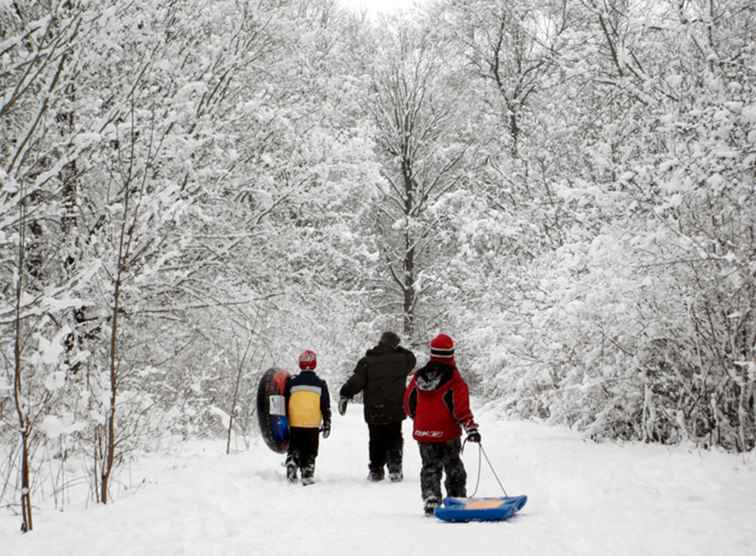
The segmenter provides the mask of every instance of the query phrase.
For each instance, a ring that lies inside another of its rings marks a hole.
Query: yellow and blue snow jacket
[[[331,416],[329,391],[326,383],[313,370],[302,370],[299,374],[289,377],[286,384],[285,393],[289,426],[303,428],[320,428],[321,422],[330,427]]]

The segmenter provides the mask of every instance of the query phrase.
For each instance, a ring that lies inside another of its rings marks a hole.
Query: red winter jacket
[[[430,362],[414,375],[404,394],[404,405],[405,413],[414,419],[413,436],[418,442],[441,443],[460,437],[462,427],[467,431],[478,428],[470,409],[468,387],[456,367],[436,362]]]

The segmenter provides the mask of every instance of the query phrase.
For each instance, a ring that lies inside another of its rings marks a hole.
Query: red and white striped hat
[[[442,333],[432,339],[430,343],[430,357],[431,361],[442,362],[453,362],[455,345],[454,340],[446,334]]]

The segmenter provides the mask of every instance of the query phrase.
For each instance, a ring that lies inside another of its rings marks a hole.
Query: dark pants
[[[446,476],[444,483],[447,495],[453,497],[466,497],[466,481],[467,477],[463,462],[460,458],[461,442],[458,438],[444,443],[432,443],[418,442],[422,462],[421,475],[421,494],[424,501],[431,499],[441,502],[441,485],[442,471]]]
[[[369,456],[370,460],[369,467],[371,471],[382,472],[384,465],[388,466],[389,473],[400,473],[402,469],[403,441],[402,430],[402,421],[378,425],[372,424],[368,424],[369,432]]]
[[[287,454],[286,463],[287,467],[293,465],[301,469],[302,477],[305,478],[314,476],[315,461],[318,454],[319,442],[319,428],[309,428],[291,427],[289,430],[289,444]]]

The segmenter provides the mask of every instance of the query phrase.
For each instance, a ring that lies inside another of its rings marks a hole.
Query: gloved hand
[[[467,430],[467,434],[466,441],[469,442],[476,443],[480,443],[481,441],[481,436],[477,428],[471,428]]]
[[[343,416],[344,415],[346,411],[349,398],[340,398],[340,399],[338,403],[338,410],[339,414]]]
[[[321,429],[322,435],[324,439],[327,439],[330,435],[331,429],[331,425],[330,421],[325,421],[322,426]]]

